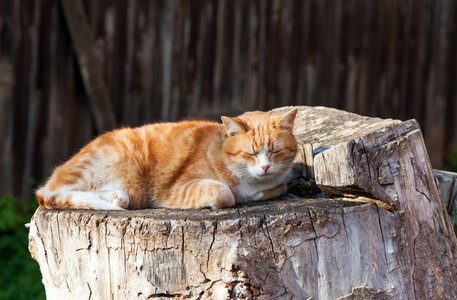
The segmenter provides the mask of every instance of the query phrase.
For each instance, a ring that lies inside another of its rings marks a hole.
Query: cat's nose
[[[264,165],[260,167],[265,171],[266,173],[267,171],[270,167],[270,165]]]

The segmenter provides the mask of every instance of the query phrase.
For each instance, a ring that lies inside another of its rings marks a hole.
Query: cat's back
[[[188,120],[190,121],[184,121],[171,123],[155,123],[132,129],[130,133],[123,133],[121,134],[133,136],[129,139],[133,141],[145,141],[154,147],[154,145],[161,148],[156,150],[164,149],[163,146],[169,150],[180,150],[172,147],[181,147],[194,146],[205,143],[221,132],[222,125],[214,122],[206,121]]]
[[[172,122],[156,123],[134,128],[124,128],[113,131],[99,137],[92,147],[102,149],[105,145],[116,148],[114,152],[116,152],[119,160],[129,160],[140,156],[156,162],[168,162],[177,157],[182,157],[188,154],[202,151],[206,151],[209,143],[213,140],[215,136],[220,134],[222,128],[221,124],[215,122],[191,120],[190,121]]]
[[[145,163],[145,159],[157,161],[169,160],[184,153],[194,152],[200,149],[204,149],[207,145],[221,130],[221,125],[215,122],[191,120],[190,121],[172,122],[155,123],[133,128],[125,127],[108,132],[101,135],[82,148],[78,153],[67,162],[67,165],[74,165],[87,164],[88,159],[97,161],[108,165],[112,165],[122,162],[128,163],[134,160],[140,163]]]

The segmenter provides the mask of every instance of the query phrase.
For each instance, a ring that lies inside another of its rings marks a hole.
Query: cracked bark
[[[427,299],[451,299],[457,292],[454,282],[456,274],[456,240],[428,159],[418,124],[414,121],[384,120],[364,117],[332,109],[301,106],[294,131],[302,150],[296,160],[295,175],[307,180],[314,180],[321,189],[334,196],[320,194],[307,198],[290,196],[277,200],[245,204],[234,208],[218,210],[184,210],[150,209],[119,212],[87,211],[51,211],[37,210],[31,222],[29,247],[33,257],[39,262],[48,299],[292,299]]]

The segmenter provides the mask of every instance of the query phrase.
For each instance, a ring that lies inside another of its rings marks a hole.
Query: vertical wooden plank
[[[241,1],[233,1],[234,7],[233,41],[233,46],[232,50],[233,56],[233,61],[231,70],[232,76],[232,109],[238,108],[242,101],[242,97],[240,92],[241,88],[240,84],[241,80],[241,51],[240,47],[241,43],[242,20]]]
[[[259,82],[258,73],[258,41],[257,37],[259,33],[259,22],[257,13],[258,9],[258,1],[251,1],[249,8],[249,53],[248,64],[249,68],[248,77],[248,82],[246,91],[248,95],[249,110],[255,109],[258,99],[258,86]]]
[[[408,82],[410,74],[409,55],[409,50],[410,46],[409,41],[411,37],[410,36],[411,16],[409,12],[411,11],[411,1],[404,1],[400,8],[401,15],[404,17],[399,19],[403,22],[401,33],[402,39],[399,41],[402,45],[400,55],[401,57],[399,61],[399,79],[398,84],[399,96],[398,100],[394,104],[393,111],[391,112],[396,114],[392,117],[398,118],[402,112],[402,104],[405,103],[406,98],[408,95]]]
[[[311,101],[307,104],[314,105],[320,104],[324,105],[321,91],[323,90],[322,71],[322,56],[323,40],[326,35],[325,28],[324,14],[325,2],[323,1],[314,0],[312,8],[312,27],[310,30],[311,34],[310,39],[310,50],[312,57],[312,66],[309,70],[310,86],[309,98]]]
[[[287,64],[287,72],[286,76],[288,83],[288,94],[286,104],[289,105],[292,103],[299,103],[303,99],[298,96],[299,83],[301,78],[301,71],[303,66],[302,61],[306,61],[306,54],[304,47],[305,43],[302,39],[302,37],[306,37],[303,31],[303,24],[304,22],[302,14],[304,5],[304,1],[296,0],[291,3],[291,18],[290,23],[291,29],[290,35],[289,58]],[[305,58],[301,58],[303,55]]]
[[[154,86],[155,88],[154,81],[156,81],[156,75],[154,71],[155,46],[156,36],[157,36],[155,22],[156,15],[157,11],[154,5],[155,1],[148,1],[148,6],[147,10],[148,12],[146,20],[147,32],[145,38],[145,55],[146,75],[144,76],[145,94],[145,108],[144,114],[145,122],[151,122],[155,119],[154,114],[157,114],[157,108],[154,104],[154,91],[155,93]]]
[[[2,141],[0,148],[0,183],[0,195],[12,194],[12,168],[13,154],[12,147],[13,137],[12,133],[13,129],[13,83],[15,70],[13,64],[13,60],[18,37],[15,30],[14,5],[13,1],[1,1],[0,4],[0,141]]]
[[[51,84],[52,88],[51,93],[51,102],[49,114],[49,123],[48,127],[50,140],[49,152],[51,153],[50,158],[50,162],[52,166],[59,165],[68,159],[70,155],[69,142],[69,130],[70,112],[71,88],[73,79],[72,75],[74,71],[73,66],[74,62],[72,56],[72,44],[68,32],[64,26],[63,16],[57,13],[55,25],[55,42],[53,51],[52,75]]]
[[[371,11],[371,17],[369,21],[369,26],[370,34],[368,37],[368,51],[367,64],[369,77],[367,81],[367,93],[363,101],[367,103],[366,111],[368,116],[375,116],[376,114],[377,93],[376,93],[380,79],[379,78],[379,67],[378,63],[380,56],[382,41],[382,35],[380,34],[379,21],[382,17],[382,7],[378,7],[383,4],[378,1],[374,1],[370,9]]]
[[[356,34],[361,30],[358,23],[360,18],[352,18],[353,15],[357,13],[357,0],[350,0],[346,2],[347,8],[346,7],[347,15],[346,17],[347,21],[347,31],[345,36],[345,40],[347,44],[347,77],[348,77],[345,90],[346,99],[344,109],[348,111],[355,112],[357,108],[357,96],[358,72],[359,66],[358,61],[358,57],[360,53],[360,49],[359,40],[360,34]]]
[[[415,6],[416,1],[409,1],[407,8],[407,17],[405,18],[407,23],[404,28],[405,34],[408,38],[403,40],[405,40],[404,51],[405,54],[402,67],[406,74],[405,78],[402,83],[403,88],[400,94],[401,100],[399,103],[398,111],[391,117],[402,119],[407,119],[409,109],[416,105],[420,105],[420,103],[416,103],[411,101],[414,97],[415,90],[414,92],[413,86],[415,81],[414,79],[418,74],[419,65],[416,51],[418,42],[417,35],[415,32],[417,24],[416,21],[416,17],[418,13]]]
[[[135,39],[135,31],[137,16],[136,8],[137,4],[137,0],[133,0],[127,2],[127,8],[124,13],[126,16],[126,34],[124,42],[126,49],[126,57],[123,63],[124,80],[123,87],[122,103],[121,104],[123,112],[123,116],[122,125],[134,126],[137,125],[135,120],[137,116],[136,113],[136,107],[138,106],[137,99],[133,90],[133,78]]]
[[[37,71],[36,82],[36,89],[38,106],[37,113],[39,117],[36,123],[36,133],[38,137],[35,142],[33,168],[32,176],[38,180],[37,184],[42,184],[45,178],[50,175],[51,167],[49,148],[50,148],[49,133],[53,128],[49,129],[49,106],[51,102],[52,77],[54,66],[55,53],[54,50],[55,44],[56,12],[57,14],[56,2],[52,0],[40,0],[40,9],[41,13],[38,37]]]
[[[235,81],[234,86],[235,84],[234,97],[239,100],[234,101],[234,106],[240,110],[244,111],[249,109],[249,87],[250,87],[249,83],[251,67],[250,60],[251,55],[250,52],[250,19],[249,17],[251,13],[250,9],[251,1],[236,1],[236,8],[235,19],[236,25],[235,38],[236,40],[234,44],[235,49],[234,52],[234,62],[236,73],[234,72]]]
[[[66,159],[76,153],[99,133],[92,117],[90,100],[85,90],[83,78],[78,70],[74,55],[70,48],[69,51],[64,51],[68,57],[65,61],[59,59],[65,67],[60,70],[65,70],[67,78],[64,82],[65,89],[68,94],[65,100],[66,107],[63,111],[68,122],[65,126],[66,135],[69,137],[68,142],[68,151],[64,154]],[[83,2],[88,22],[90,26],[90,36],[93,43],[92,48],[95,59],[100,64],[100,68],[103,76],[102,81],[107,82],[106,73],[107,58],[106,54],[108,51],[107,47],[106,36],[112,34],[112,24],[104,18],[112,18],[112,5],[109,0],[99,0],[95,1],[85,0]],[[56,44],[56,53],[65,49],[58,50],[59,47]],[[55,72],[57,74],[60,68],[56,65]],[[63,23],[63,19],[59,19]]]
[[[356,18],[351,18],[354,14],[357,0],[349,0],[344,2],[343,22],[344,38],[342,39],[343,47],[343,56],[345,60],[345,73],[344,94],[345,100],[342,108],[348,111],[354,112],[356,109],[356,95],[357,73],[357,63],[355,50],[357,46],[356,27]]]
[[[72,40],[72,44],[74,48],[86,91],[89,97],[98,130],[101,132],[111,129],[115,126],[116,120],[103,78],[100,63],[96,58],[92,47],[93,41],[87,17],[81,0],[60,0],[68,29]]]
[[[343,2],[341,10],[341,30],[342,34],[341,41],[341,65],[343,74],[341,75],[340,88],[340,108],[346,110],[352,98],[353,91],[352,93],[354,79],[353,72],[352,64],[354,60],[351,45],[352,47],[352,42],[353,36],[351,24],[350,13],[354,5],[354,0],[350,0]]]
[[[258,74],[258,79],[257,86],[253,87],[256,91],[258,95],[258,99],[254,100],[253,105],[260,110],[266,110],[266,103],[274,101],[272,90],[273,86],[269,84],[275,84],[271,78],[271,74],[267,71],[271,70],[276,60],[270,56],[271,48],[278,45],[277,41],[273,41],[271,38],[271,29],[274,23],[278,21],[278,18],[275,19],[271,14],[272,1],[259,1],[257,14],[258,16],[258,37],[251,36],[250,39],[258,39],[258,46],[255,58],[259,61],[256,66]],[[279,75],[274,72],[274,76]]]
[[[279,76],[278,80],[279,86],[279,98],[275,102],[277,103],[267,103],[266,109],[271,109],[275,107],[287,105],[290,101],[291,95],[291,79],[288,73],[288,62],[290,59],[291,35],[292,27],[292,11],[293,1],[288,1],[286,2],[280,2],[281,25],[282,37],[280,41],[282,46],[281,53],[279,60]]]
[[[223,111],[231,111],[234,109],[232,105],[233,97],[233,88],[234,80],[232,71],[234,60],[233,44],[234,42],[233,38],[235,21],[235,11],[234,13],[235,5],[234,1],[226,1],[224,9],[221,13],[224,21],[224,25],[221,31],[224,37],[221,42],[222,44],[222,58],[220,59],[221,73],[219,86],[220,88],[219,96],[221,105]],[[239,111],[239,108],[235,108],[236,111]]]
[[[68,134],[70,138],[68,142],[68,152],[67,157],[74,155],[80,149],[92,140],[98,134],[90,114],[90,105],[89,100],[84,92],[84,88],[82,80],[80,77],[73,77],[71,84],[71,96],[68,100],[69,110],[69,123]]]
[[[454,116],[457,116],[457,85],[453,84],[452,80],[448,80],[448,90],[446,114],[446,151],[445,162],[447,167],[452,162],[454,162],[457,158],[457,118]],[[448,33],[447,38],[449,45],[449,63],[448,78],[457,78],[457,56],[452,54],[457,52],[457,39],[454,37],[457,36],[457,2],[453,1],[449,10],[449,19],[451,22]]]
[[[371,114],[374,116],[383,116],[383,110],[390,99],[386,99],[389,79],[389,72],[390,60],[393,59],[390,47],[391,42],[395,37],[395,32],[392,32],[391,28],[396,19],[393,1],[384,1],[376,3],[376,4],[379,15],[377,25],[377,29],[379,33],[380,42],[378,42],[376,46],[377,50],[376,65],[377,78],[374,80],[377,82],[377,86],[375,94],[376,100],[371,109]]]
[[[309,48],[309,44],[311,43],[309,38],[310,34],[310,22],[311,8],[312,0],[308,0],[302,1],[297,1],[303,4],[303,9],[295,11],[299,15],[298,19],[302,21],[297,23],[297,27],[300,26],[302,32],[299,39],[302,43],[302,49],[299,54],[299,58],[295,65],[299,67],[299,80],[298,85],[297,98],[295,103],[300,104],[304,104],[309,102],[311,97],[309,93],[310,89],[308,82],[310,82],[309,78],[307,71],[311,64],[312,55],[310,55]]]
[[[434,168],[442,168],[443,164],[443,157],[445,153],[445,121],[444,117],[446,114],[446,85],[447,83],[446,72],[448,61],[448,42],[446,38],[450,21],[448,17],[448,12],[450,8],[450,0],[443,0],[435,3],[433,14],[432,56],[432,67],[429,74],[429,87],[427,93],[426,113],[427,134],[425,141],[427,147],[430,160]]]
[[[33,7],[29,26],[30,34],[30,73],[28,74],[30,86],[28,98],[29,97],[27,112],[27,128],[25,146],[24,169],[22,176],[22,180],[21,197],[24,202],[30,199],[32,195],[31,188],[32,171],[35,149],[36,130],[39,119],[38,110],[39,106],[36,88],[38,61],[37,57],[38,53],[38,46],[39,20],[41,16],[39,1],[34,1],[32,5]]]
[[[222,81],[223,65],[224,59],[227,54],[224,47],[224,36],[226,21],[224,17],[226,9],[226,0],[221,0],[216,2],[217,4],[216,27],[217,35],[216,33],[215,48],[215,55],[213,83],[213,103],[212,107],[216,108],[221,106],[221,100],[222,94],[221,87]]]
[[[183,34],[184,12],[181,0],[175,0],[174,6],[178,9],[173,10],[171,18],[173,25],[171,29],[171,35],[172,39],[171,48],[171,58],[172,64],[170,70],[170,105],[169,112],[170,120],[174,121],[178,120],[179,109],[182,104],[181,89],[181,79],[182,65],[181,54],[183,50],[184,38]]]
[[[363,31],[360,42],[361,52],[359,59],[359,66],[357,100],[357,112],[366,116],[367,112],[367,94],[368,82],[370,74],[368,73],[369,67],[367,62],[369,53],[369,37],[370,39],[369,22],[372,11],[371,9],[373,1],[371,0],[367,0],[358,5],[360,6],[360,11],[363,16],[359,24]]]
[[[334,7],[332,12],[334,21],[333,29],[335,38],[332,40],[332,44],[331,49],[333,50],[331,56],[331,68],[332,72],[331,77],[330,87],[331,92],[329,96],[329,99],[332,104],[331,107],[340,108],[341,97],[339,93],[339,87],[341,68],[340,62],[341,60],[340,53],[341,49],[342,29],[342,10],[343,0],[334,1]]]
[[[134,100],[135,105],[133,119],[134,125],[141,125],[147,123],[146,119],[145,106],[146,82],[148,61],[147,52],[148,24],[147,22],[149,10],[148,9],[148,1],[143,0],[139,0],[136,5],[136,9],[133,15],[134,21],[134,31],[133,60],[131,81],[131,96]]]
[[[397,55],[399,42],[402,38],[399,34],[401,26],[400,19],[401,21],[399,9],[400,3],[396,1],[391,1],[390,10],[386,14],[389,21],[387,21],[388,25],[387,29],[388,29],[389,36],[387,48],[386,77],[386,93],[384,102],[382,104],[386,103],[380,108],[382,115],[389,115],[391,112],[392,103],[397,103],[399,96],[398,87],[399,75],[398,64],[399,56]]]
[[[153,110],[154,110],[153,117],[154,120],[162,120],[162,108],[164,95],[163,86],[163,57],[161,33],[162,20],[161,15],[165,13],[164,10],[164,2],[152,1],[153,5],[152,9],[154,10],[153,19],[153,25],[155,28],[154,41],[153,45],[154,49],[153,55],[153,80],[152,82],[153,86],[152,90]]]
[[[14,2],[14,17],[17,22],[18,29],[20,33],[17,43],[13,60],[14,62],[15,75],[13,89],[13,97],[15,101],[13,103],[13,140],[12,149],[13,155],[12,176],[13,194],[19,196],[23,196],[23,174],[25,166],[26,144],[28,117],[26,111],[29,104],[30,87],[30,68],[32,61],[32,56],[31,33],[28,29],[32,24],[34,9],[33,3],[27,2]]]
[[[216,16],[217,12],[217,1],[208,1],[207,4],[209,8],[208,13],[209,11],[207,26],[210,26],[206,32],[204,48],[205,54],[204,65],[203,72],[204,70],[203,85],[204,89],[203,90],[204,110],[206,115],[211,113],[212,102],[214,98],[213,89],[214,68],[216,56],[215,49],[217,30],[217,20]]]
[[[173,55],[172,48],[174,40],[173,33],[174,24],[173,23],[173,16],[175,12],[175,1],[166,1],[163,12],[163,18],[161,24],[161,38],[162,48],[161,50],[163,59],[162,62],[163,65],[162,70],[163,84],[162,89],[163,93],[162,104],[162,109],[161,116],[163,120],[171,120],[170,112],[170,108],[172,104],[172,87]]]
[[[339,38],[336,34],[336,27],[334,15],[335,11],[335,1],[325,1],[322,6],[322,14],[320,18],[321,34],[320,49],[319,49],[321,61],[320,63],[319,82],[321,85],[318,92],[319,97],[318,101],[325,106],[332,106],[332,98],[331,100],[333,78],[335,75],[333,55],[334,51],[334,42]]]
[[[212,92],[212,79],[213,75],[214,53],[213,48],[214,38],[211,26],[212,27],[215,23],[213,16],[214,12],[214,1],[201,1],[199,27],[197,47],[197,60],[196,64],[197,72],[197,76],[194,89],[194,100],[192,104],[192,114],[200,114],[198,111],[207,110],[209,106]]]
[[[175,34],[180,34],[180,40],[182,41],[182,45],[179,50],[175,48],[176,53],[175,54],[180,63],[177,69],[178,72],[175,83],[177,90],[176,94],[179,97],[177,106],[175,119],[178,120],[186,118],[189,112],[187,108],[192,100],[191,96],[192,94],[192,81],[191,77],[192,71],[192,67],[195,61],[195,55],[194,57],[195,50],[191,48],[191,42],[194,24],[192,21],[192,16],[191,3],[188,1],[180,1],[181,12],[177,17],[182,19],[181,21],[180,28],[175,29],[179,31]]]
[[[108,91],[115,115],[115,119],[119,121],[122,125],[124,121],[124,113],[123,108],[125,89],[125,73],[124,69],[126,58],[127,46],[125,41],[127,40],[127,16],[128,2],[123,0],[115,0],[113,8],[114,18],[107,20],[112,23],[108,26],[112,26],[113,30],[112,36],[110,36],[109,45]]]
[[[417,10],[415,24],[417,32],[417,37],[415,47],[416,54],[414,78],[414,82],[412,84],[412,95],[409,95],[413,104],[409,109],[412,117],[416,118],[420,122],[421,126],[424,126],[424,116],[425,96],[427,77],[427,70],[429,65],[430,39],[429,30],[431,21],[430,18],[431,15],[430,8],[427,4],[427,1],[414,1],[415,10]]]
[[[47,91],[48,103],[47,110],[46,127],[47,133],[43,151],[46,164],[44,168],[49,175],[51,174],[52,168],[57,165],[55,159],[57,152],[55,145],[59,145],[56,139],[56,130],[58,130],[56,122],[56,106],[58,105],[57,101],[55,84],[56,70],[57,43],[58,39],[58,30],[60,22],[58,21],[57,8],[55,5],[54,8],[51,12],[50,19],[52,23],[51,27],[52,31],[50,32],[49,43],[48,66],[49,74],[49,90]]]
[[[181,85],[183,89],[181,96],[184,103],[179,112],[180,118],[188,118],[192,116],[192,109],[193,102],[197,100],[194,98],[196,86],[197,62],[197,45],[199,38],[199,22],[198,13],[199,9],[198,2],[194,1],[184,1],[183,6],[185,7],[184,24],[184,50],[182,53],[182,67],[183,73],[181,78],[182,80]]]
[[[259,17],[260,22],[259,25],[260,30],[265,30],[266,37],[262,44],[258,44],[260,54],[265,48],[264,60],[259,62],[259,78],[260,82],[259,91],[259,98],[258,107],[263,110],[267,110],[269,103],[281,103],[281,87],[284,83],[282,80],[283,73],[281,68],[283,63],[282,56],[284,55],[283,34],[284,16],[282,13],[282,2],[275,0],[274,1],[264,2],[260,1],[260,7],[266,6]]]
[[[6,62],[0,61],[0,136],[0,141],[2,141],[2,145],[0,147],[0,182],[4,182],[0,186],[0,195],[12,194],[11,186],[12,166],[11,167],[12,145],[12,123],[13,119],[12,112],[12,99],[13,69],[11,65]],[[0,44],[2,41],[1,36],[0,38]]]
[[[195,1],[191,7],[192,14],[195,18],[192,19],[193,29],[192,34],[193,38],[191,44],[191,49],[193,49],[194,60],[194,80],[192,80],[192,98],[189,115],[191,116],[196,113],[201,99],[201,90],[202,74],[200,65],[203,58],[202,50],[203,52],[202,38],[206,26],[204,24],[205,9],[202,5],[202,1]]]

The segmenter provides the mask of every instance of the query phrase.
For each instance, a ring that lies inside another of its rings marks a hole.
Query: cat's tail
[[[65,190],[55,191],[51,191],[45,187],[41,187],[35,194],[40,207],[44,209],[84,209],[107,210],[122,210],[128,207],[129,199],[127,195],[122,191],[118,190],[114,191],[103,191],[99,192],[83,191],[71,191]]]

